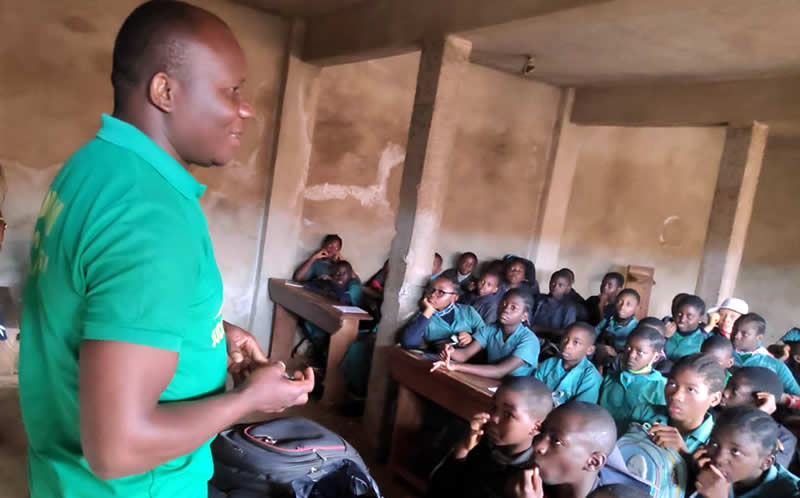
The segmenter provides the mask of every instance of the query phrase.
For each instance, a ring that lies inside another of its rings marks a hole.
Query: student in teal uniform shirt
[[[607,409],[616,422],[619,433],[624,433],[631,421],[631,415],[635,407],[646,404],[665,405],[664,392],[666,381],[664,376],[653,369],[653,365],[664,345],[664,337],[651,327],[638,327],[629,335],[621,364],[622,369],[609,372],[604,379],[600,389],[598,404]]]
[[[638,320],[635,315],[640,303],[640,296],[634,289],[622,289],[616,298],[614,315],[601,321],[595,329],[598,334],[596,352],[594,362],[600,367],[605,367],[611,365],[616,357],[625,347],[627,336],[638,326]]]
[[[567,328],[560,343],[561,357],[552,357],[543,362],[535,372],[535,377],[545,383],[553,392],[553,402],[557,406],[571,400],[583,401],[593,403],[597,402],[602,378],[596,368],[588,358],[594,351],[595,334],[592,326],[584,322],[576,322]]]
[[[401,344],[404,348],[409,349],[450,341],[451,336],[455,335],[459,346],[464,347],[472,342],[472,334],[485,325],[481,317],[471,306],[456,304],[460,289],[456,283],[447,278],[437,277],[430,284],[421,303],[423,310],[415,315],[404,329],[401,335]]]
[[[769,415],[754,407],[735,407],[724,410],[719,416],[707,445],[695,452],[694,457],[700,470],[695,485],[698,497],[710,498],[800,498],[800,479],[775,462],[778,438],[778,425]]]
[[[800,395],[800,387],[786,364],[771,356],[761,344],[766,328],[766,322],[763,317],[755,313],[749,313],[740,317],[734,324],[732,335],[732,342],[734,350],[733,358],[736,366],[760,366],[774,370],[782,382],[786,393],[792,395]]]
[[[320,248],[298,267],[293,276],[294,280],[299,281],[313,280],[320,277],[331,273],[331,265],[340,259],[343,242],[341,238],[335,234],[328,234],[323,240]]]
[[[456,349],[451,345],[447,345],[440,355],[443,367],[452,371],[460,371],[491,378],[501,378],[507,375],[516,376],[529,376],[537,366],[540,347],[538,337],[526,326],[533,304],[533,297],[518,289],[512,289],[505,294],[500,305],[498,323],[486,325],[473,334],[473,341],[463,349]],[[487,350],[488,366],[464,363],[483,349]]]
[[[679,300],[673,319],[676,325],[677,329],[667,340],[665,347],[665,352],[667,359],[674,362],[683,356],[699,352],[703,342],[708,337],[700,326],[700,321],[705,313],[705,303],[700,297],[693,295],[686,295]]]
[[[632,418],[636,422],[653,425],[648,430],[653,442],[660,446],[678,451],[684,458],[689,459],[692,453],[701,445],[707,442],[714,424],[710,410],[720,403],[725,381],[725,372],[714,357],[696,353],[682,358],[675,363],[667,379],[664,393],[666,405],[643,405],[635,408]]]

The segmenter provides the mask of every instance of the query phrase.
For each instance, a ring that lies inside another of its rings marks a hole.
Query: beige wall
[[[612,270],[623,271],[629,263],[655,267],[655,282],[649,312],[657,317],[668,313],[671,300],[676,293],[694,291],[702,254],[706,231],[724,139],[725,128],[647,128],[585,127],[583,136],[559,259],[560,265],[572,268],[577,275],[576,290],[586,296],[597,293],[603,273]]]
[[[109,81],[114,36],[125,17],[141,0],[124,0],[109,2],[78,1],[66,2],[16,2],[0,0],[0,31],[4,36],[0,48],[0,67],[6,68],[0,81],[0,159],[6,178],[7,194],[2,207],[9,224],[4,250],[0,254],[0,284],[19,288],[24,277],[33,225],[49,183],[65,159],[80,145],[93,137],[99,125],[101,112],[112,112],[112,91]],[[247,55],[249,64],[248,91],[255,105],[256,119],[252,121],[235,161],[224,169],[195,172],[197,177],[209,186],[202,203],[208,217],[218,261],[225,281],[226,318],[241,322],[250,311],[256,262],[258,237],[266,194],[266,176],[269,169],[274,114],[279,91],[287,25],[280,19],[252,9],[221,1],[206,0],[194,2],[213,10],[233,27]]]
[[[800,219],[800,202],[797,197],[800,192],[800,137],[770,137],[768,141],[752,215],[736,290],[736,295],[748,301],[751,310],[760,314],[767,320],[767,342],[775,342],[790,328],[800,326],[800,315],[797,308],[800,301],[800,231],[797,224]]]
[[[304,194],[303,229],[297,255],[298,264],[318,248],[322,237],[329,233],[338,233],[344,240],[343,254],[365,280],[381,267],[388,254],[395,231],[395,220],[419,60],[419,52],[401,56],[345,65],[326,67],[321,72],[320,93],[313,139],[311,163],[307,184]]]
[[[475,65],[471,65],[461,88],[463,106],[451,167],[449,183],[438,246],[446,268],[454,265],[456,254],[469,250],[476,253],[481,261],[498,258],[509,252],[528,257],[537,224],[539,205],[546,175],[547,159],[561,91],[555,87]]]

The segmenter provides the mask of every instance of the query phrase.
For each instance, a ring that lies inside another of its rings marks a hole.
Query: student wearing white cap
[[[749,306],[744,300],[737,298],[727,298],[717,307],[710,308],[707,313],[709,318],[708,323],[704,329],[707,334],[720,334],[730,339],[734,323],[741,316],[749,313]]]

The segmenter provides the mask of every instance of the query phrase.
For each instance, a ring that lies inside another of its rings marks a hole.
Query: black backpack
[[[341,436],[310,420],[299,417],[287,417],[261,423],[238,425],[221,432],[211,444],[214,466],[214,474],[210,484],[230,498],[381,498],[380,491],[358,452]]]

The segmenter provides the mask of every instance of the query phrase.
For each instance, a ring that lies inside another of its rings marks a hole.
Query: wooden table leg
[[[341,329],[331,335],[329,345],[327,363],[325,375],[325,386],[323,396],[321,402],[327,404],[332,405],[341,403],[346,399],[347,391],[346,381],[341,371],[340,366],[349,347],[354,341],[358,333],[358,320],[344,320]]]
[[[422,490],[426,487],[425,480],[412,472],[409,465],[413,459],[416,448],[416,442],[423,420],[423,400],[415,393],[403,385],[399,385],[398,389],[396,413],[389,459],[389,469],[395,477],[403,478],[418,489]]]
[[[289,360],[296,336],[297,317],[281,305],[276,303],[273,316],[273,322],[269,355],[270,359],[286,361]]]

